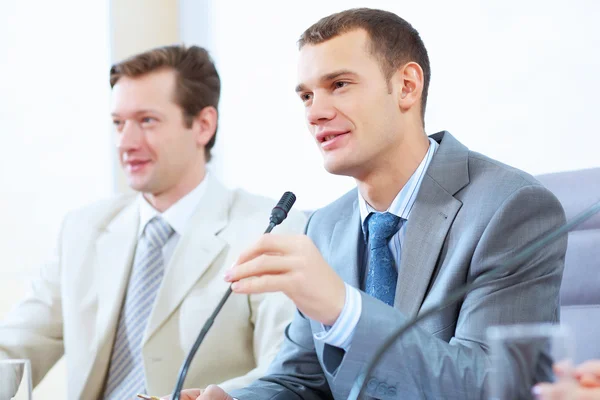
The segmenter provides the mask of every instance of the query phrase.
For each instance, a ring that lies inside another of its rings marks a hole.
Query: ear
[[[215,134],[217,126],[218,113],[215,107],[211,106],[207,106],[200,111],[193,120],[192,129],[195,135],[197,144],[201,146],[205,147]]]
[[[423,71],[419,64],[413,62],[409,62],[400,68],[395,75],[393,79],[395,79],[398,88],[397,92],[399,108],[403,111],[407,111],[414,108],[416,110],[420,113],[422,92],[424,83],[424,76]]]

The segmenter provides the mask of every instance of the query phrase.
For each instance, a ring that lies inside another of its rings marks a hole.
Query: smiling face
[[[406,123],[401,104],[402,80],[395,74],[388,83],[377,59],[369,51],[369,37],[365,30],[358,29],[337,36],[324,42],[314,45],[310,44],[302,47],[299,60],[297,92],[304,104],[307,124],[323,156],[325,169],[331,173],[352,176],[358,179],[379,166],[395,152],[403,139],[403,128]]]
[[[173,100],[176,83],[176,72],[171,69],[162,69],[133,78],[125,76],[120,78],[113,88],[112,99],[112,116],[116,130],[119,158],[130,187],[137,191],[154,196],[168,196],[175,193],[177,198],[187,193],[200,183],[205,173],[205,162],[204,147],[213,134],[216,122],[216,109],[208,107],[200,113],[189,126],[185,123],[182,108]],[[214,124],[210,126],[203,123],[206,112],[214,116]]]

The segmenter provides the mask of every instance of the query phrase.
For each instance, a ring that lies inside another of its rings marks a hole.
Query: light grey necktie
[[[137,246],[132,270],[115,337],[104,394],[104,398],[113,400],[133,399],[137,393],[145,393],[146,386],[141,351],[142,340],[153,305],[164,274],[164,263],[162,248],[174,231],[161,217],[157,216],[148,222],[140,239]]]

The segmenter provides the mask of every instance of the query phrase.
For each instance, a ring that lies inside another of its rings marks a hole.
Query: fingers
[[[600,377],[599,377],[595,374],[588,373],[584,373],[578,376],[579,384],[584,387],[591,388],[600,388]]]
[[[579,365],[575,370],[574,375],[578,380],[581,386],[589,388],[593,388],[600,387],[600,360],[590,360]]]
[[[592,374],[597,376],[600,377],[600,360],[591,360],[580,364],[575,370],[577,375],[578,374]]]
[[[561,361],[563,362],[558,362],[553,365],[553,371],[557,377],[572,377],[574,373],[573,369],[574,371],[573,365],[571,361]]]
[[[287,235],[265,234],[251,247],[240,254],[236,263],[237,265],[242,264],[251,260],[262,254],[275,254],[286,255],[294,249],[296,243],[303,235]]]
[[[532,394],[534,394],[536,399],[545,400],[564,400],[572,397],[567,397],[568,393],[568,388],[566,385],[545,383],[542,383],[537,385],[532,388]]]
[[[570,399],[581,400],[600,400],[600,389],[598,388],[591,389],[589,388],[578,388],[574,395],[569,398]]]
[[[290,280],[289,276],[283,275],[262,275],[262,276],[246,278],[232,284],[232,289],[235,293],[246,294],[250,294],[282,291],[287,294]]]
[[[242,264],[240,264],[228,270],[225,275],[225,280],[229,282],[234,282],[245,278],[254,277],[258,277],[264,275],[281,274],[287,272],[290,267],[290,259],[279,255],[274,255],[262,254]]]
[[[534,394],[536,399],[545,400],[600,400],[600,388],[587,388],[579,386],[573,383],[563,382],[553,384],[545,383],[535,385],[531,392]]]
[[[180,399],[183,400],[195,400],[202,394],[203,390],[199,389],[187,389],[180,392]],[[168,395],[166,396],[161,397],[161,400],[170,400],[172,395]]]

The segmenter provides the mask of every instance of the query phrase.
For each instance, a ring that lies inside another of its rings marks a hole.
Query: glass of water
[[[491,352],[491,367],[488,391],[488,399],[499,400],[534,399],[531,390],[535,384],[543,382],[556,382],[561,381],[561,385],[567,387],[575,384],[572,377],[574,349],[574,340],[573,336],[567,327],[558,325],[539,323],[537,324],[524,324],[488,327],[487,334]],[[555,375],[557,367],[562,371]]]
[[[29,360],[15,359],[9,359],[7,360],[0,360],[0,400],[32,400],[32,389],[31,368]]]

